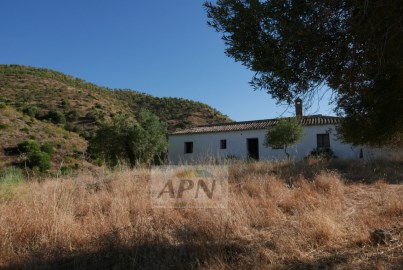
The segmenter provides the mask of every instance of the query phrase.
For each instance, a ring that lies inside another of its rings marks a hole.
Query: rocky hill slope
[[[66,163],[70,165],[84,162],[86,140],[103,122],[107,122],[114,116],[118,114],[126,115],[131,121],[135,122],[137,116],[142,109],[146,109],[157,115],[161,121],[166,122],[169,131],[190,126],[232,121],[227,117],[206,104],[180,98],[161,98],[131,90],[110,89],[93,84],[53,70],[14,65],[0,65],[0,168],[16,162],[18,158],[15,148],[22,140],[35,139],[41,144],[51,142],[55,149],[55,154],[52,158],[52,163],[59,163],[67,157],[71,160]]]

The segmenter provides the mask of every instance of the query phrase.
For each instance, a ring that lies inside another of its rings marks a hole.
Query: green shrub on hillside
[[[29,105],[27,105],[23,107],[22,110],[23,113],[32,117],[36,117],[37,116],[39,112],[39,108],[35,106]]]
[[[43,144],[40,148],[41,151],[46,153],[50,155],[52,155],[54,152],[54,147],[52,143],[47,142]]]
[[[79,116],[79,112],[76,110],[72,110],[68,112],[66,116],[67,120],[70,121],[74,121],[78,120]]]
[[[37,167],[38,168],[40,172],[44,172],[49,169],[51,168],[50,154],[40,151],[36,151],[31,153],[28,156],[27,163],[28,167],[33,168]]]
[[[43,172],[51,168],[51,163],[50,158],[54,151],[54,147],[51,143],[47,142],[40,146],[36,140],[30,139],[22,142],[17,145],[20,152],[26,154],[27,158],[26,161],[26,165],[31,169],[36,167],[42,172]]]
[[[47,114],[46,118],[50,120],[52,123],[56,124],[60,124],[64,125],[66,122],[66,118],[63,112],[59,111],[51,111]]]
[[[38,142],[34,140],[30,139],[29,140],[25,140],[17,145],[18,148],[21,153],[25,153],[28,154],[33,152],[40,151],[40,146]]]

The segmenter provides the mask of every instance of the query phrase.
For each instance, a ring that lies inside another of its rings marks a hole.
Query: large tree
[[[97,131],[94,137],[90,139],[90,142],[88,151],[92,159],[99,159],[106,162],[107,166],[114,167],[121,162],[134,166],[140,164],[151,164],[157,162],[164,158],[167,148],[167,142],[166,138],[167,128],[165,123],[160,122],[158,117],[148,111],[141,111],[137,119],[137,123],[131,123],[127,121],[127,117],[123,115],[115,116],[110,123],[104,123]]]
[[[358,144],[403,144],[403,1],[399,0],[269,0],[218,0],[215,4],[207,2],[204,5],[210,19],[208,24],[223,34],[222,38],[227,46],[226,54],[256,73],[251,82],[253,88],[265,90],[279,101],[291,102],[297,97],[309,98],[323,87],[327,86],[334,90],[337,113],[346,117],[339,130],[347,141]]]

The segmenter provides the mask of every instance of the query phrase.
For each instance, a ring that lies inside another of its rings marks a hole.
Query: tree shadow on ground
[[[285,267],[279,269],[298,270],[317,270],[348,269],[380,269],[401,270],[403,263],[403,257],[397,258],[389,257],[383,253],[369,255],[364,253],[350,252],[346,252],[342,254],[335,254],[318,258],[307,262],[299,261],[289,261]]]
[[[293,258],[284,258],[273,265],[270,259],[264,259],[258,256],[256,251],[238,243],[224,243],[218,244],[205,241],[194,244],[182,244],[174,245],[161,242],[150,243],[126,247],[118,247],[112,245],[93,252],[82,252],[70,255],[62,255],[52,254],[52,260],[38,255],[3,269],[60,269],[64,270],[73,269],[163,269],[209,269],[213,268],[222,269],[277,269],[281,270],[336,269],[375,269],[379,266],[394,270],[400,270],[403,263],[403,257],[389,257],[386,253],[368,254],[357,251],[338,253],[326,256],[321,256],[311,260],[303,261]]]
[[[161,243],[151,243],[128,247],[111,247],[92,252],[81,252],[78,254],[70,255],[52,256],[54,259],[47,259],[40,256],[33,256],[27,260],[7,267],[6,269],[104,269],[194,269],[203,268],[203,266],[214,264],[214,259],[219,258],[231,265],[238,265],[237,261],[238,255],[242,253],[243,247],[232,244],[183,244],[173,245],[159,242]]]

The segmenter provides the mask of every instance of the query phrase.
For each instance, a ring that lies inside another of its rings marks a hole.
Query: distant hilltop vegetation
[[[228,117],[206,104],[185,99],[168,97],[161,98],[127,89],[112,89],[101,87],[53,70],[16,65],[0,65],[0,168],[18,162],[22,155],[14,153],[18,144],[27,140],[34,140],[40,148],[47,144],[52,144],[54,149],[51,160],[54,166],[63,159],[63,162],[73,167],[78,167],[86,163],[84,158],[87,145],[86,137],[88,138],[105,123],[110,122],[115,115],[122,115],[132,122],[136,122],[140,111],[145,109],[159,117],[160,121],[165,122],[169,131],[192,126],[232,121]]]

